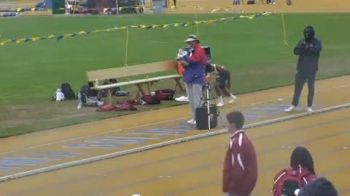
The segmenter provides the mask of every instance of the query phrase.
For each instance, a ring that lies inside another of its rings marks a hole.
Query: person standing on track
[[[256,153],[253,145],[243,129],[244,121],[244,117],[242,113],[238,111],[233,111],[226,116],[229,123],[228,127],[228,131],[231,135],[228,149],[226,153],[224,164],[223,173],[223,192],[228,196],[249,196],[253,190],[256,184],[257,178],[257,174],[258,170]]]
[[[202,88],[204,83],[205,77],[205,67],[207,64],[208,59],[204,49],[200,44],[200,42],[196,35],[189,35],[185,41],[185,42],[189,47],[191,52],[184,51],[184,54],[178,56],[178,61],[180,61],[184,67],[183,79],[185,83],[186,90],[190,105],[192,113],[192,119],[187,122],[190,124],[196,125],[196,108],[200,107],[201,103],[202,93]]]
[[[294,110],[298,106],[300,97],[303,87],[306,81],[308,84],[308,89],[309,89],[307,101],[307,111],[312,113],[312,109],[315,87],[315,80],[319,65],[319,61],[320,53],[322,49],[321,41],[315,37],[315,29],[311,26],[307,26],[304,30],[304,39],[302,39],[294,49],[294,54],[299,56],[297,67],[297,72],[295,78],[295,86],[294,95],[293,99],[292,104],[289,108],[285,109],[285,112],[290,112]]]

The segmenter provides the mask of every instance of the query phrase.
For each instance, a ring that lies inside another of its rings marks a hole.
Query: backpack
[[[105,104],[100,106],[99,106],[96,111],[100,112],[104,112],[111,111],[115,110],[115,106],[112,104]]]
[[[273,189],[273,195],[276,196],[296,196],[298,192],[299,191],[307,184],[310,182],[310,179],[315,179],[316,177],[313,173],[299,166],[298,168],[294,168],[284,169],[275,176],[274,184]]]
[[[128,102],[126,102],[119,104],[114,105],[116,111],[135,111],[138,109],[134,106],[135,105],[131,103],[127,101]]]
[[[162,100],[172,100],[174,99],[175,91],[170,89],[162,89],[164,90],[159,90],[155,91],[155,95],[157,99]]]
[[[98,92],[96,90],[92,90],[90,86],[88,85],[83,85],[80,90],[78,94],[78,98],[81,104],[85,106],[99,106],[103,105],[103,103],[97,96]]]
[[[141,97],[141,104],[144,105],[151,105],[160,104],[160,100],[155,96],[149,95],[145,95]]]
[[[61,90],[64,95],[65,99],[76,99],[76,96],[69,83],[62,83],[61,86]]]

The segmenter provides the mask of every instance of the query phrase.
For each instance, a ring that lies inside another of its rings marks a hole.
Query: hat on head
[[[310,26],[306,26],[304,30],[304,36],[307,41],[313,39],[315,36],[315,30],[312,26],[308,25]]]
[[[193,34],[190,35],[186,38],[185,43],[186,43],[190,42],[195,41],[199,42],[199,40],[197,36]]]

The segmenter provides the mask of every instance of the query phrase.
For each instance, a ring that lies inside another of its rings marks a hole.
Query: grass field
[[[0,134],[11,135],[33,130],[83,122],[87,119],[97,119],[102,117],[90,110],[79,116],[72,103],[61,104],[59,107],[49,101],[59,84],[65,81],[70,82],[76,90],[86,81],[86,71],[90,70],[120,66],[124,65],[125,45],[125,31],[107,33],[93,34],[86,37],[67,38],[61,41],[49,40],[23,44],[10,44],[0,48],[0,117]],[[303,27],[309,24],[315,25],[317,36],[322,39],[324,47],[322,54],[319,78],[331,77],[350,73],[349,43],[345,41],[350,33],[348,22],[350,18],[350,14],[285,14],[288,47],[284,44],[281,17],[279,13],[254,20],[241,20],[210,25],[199,25],[199,32],[202,43],[211,46],[214,62],[226,65],[233,73],[233,85],[235,93],[242,93],[284,85],[292,83],[296,59],[292,52],[295,43],[301,38]],[[189,21],[194,20],[195,15],[143,15],[141,16],[83,16],[68,17],[64,16],[40,17],[24,17],[0,19],[0,40],[18,37],[29,37],[39,35],[57,34],[135,24],[158,24]],[[147,30],[135,29],[130,30],[129,54],[128,65],[171,59],[174,58],[178,48],[185,46],[183,40],[189,34],[197,32],[195,27],[179,27],[175,28]],[[199,15],[197,19],[209,19],[230,16],[226,14],[205,14]],[[53,117],[72,113],[73,118],[57,120]],[[44,120],[47,125],[41,127],[38,121],[32,117],[33,113],[41,113],[33,116]],[[18,122],[10,123],[12,117],[18,117]],[[25,106],[28,110],[20,110],[17,106]],[[26,126],[37,122],[33,128]],[[80,119],[75,119],[74,115],[78,115]],[[21,120],[24,115],[27,121]]]

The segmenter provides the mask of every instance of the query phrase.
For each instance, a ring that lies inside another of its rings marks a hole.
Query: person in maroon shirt
[[[257,159],[255,150],[253,145],[243,129],[244,121],[244,117],[242,113],[238,111],[233,111],[227,115],[227,119],[229,123],[228,127],[228,131],[231,135],[228,149],[226,155],[224,163],[223,174],[223,192],[229,196],[249,196],[253,190],[256,184],[258,168],[257,167]]]

